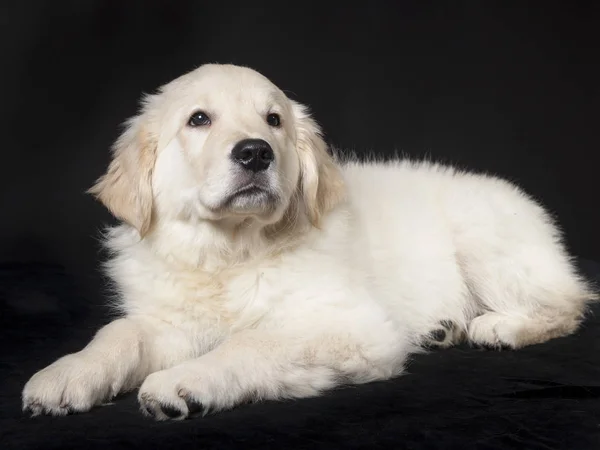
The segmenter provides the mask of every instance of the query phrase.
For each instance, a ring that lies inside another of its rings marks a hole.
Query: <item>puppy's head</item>
[[[266,78],[253,70],[239,66],[210,64],[201,67],[165,85],[156,94],[145,97],[139,115],[127,122],[125,130],[113,147],[113,158],[106,172],[90,190],[116,217],[136,228],[142,237],[148,233],[156,221],[167,220],[241,222],[251,218],[265,225],[277,223],[290,208],[299,208],[316,227],[322,216],[338,202],[343,194],[343,184],[338,169],[329,155],[319,129],[305,107],[287,98],[284,93]]]

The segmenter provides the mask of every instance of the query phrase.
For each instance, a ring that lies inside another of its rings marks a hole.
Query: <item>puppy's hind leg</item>
[[[478,176],[470,176],[462,179],[449,191],[447,216],[453,228],[456,255],[463,277],[469,288],[477,316],[470,321],[467,332],[470,342],[486,346],[518,348],[573,333],[582,321],[589,302],[599,297],[578,273],[568,253],[557,225],[543,207],[514,185],[506,181]]]
[[[472,320],[468,328],[468,338],[472,343],[488,347],[508,347],[514,349],[543,342],[574,333],[584,318],[588,302],[599,297],[577,273],[563,254],[555,248],[541,248],[525,247],[518,251],[498,256],[489,261],[481,261],[469,271],[472,289],[480,304],[482,314]]]

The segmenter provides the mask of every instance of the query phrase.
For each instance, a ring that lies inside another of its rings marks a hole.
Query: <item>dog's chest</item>
[[[245,328],[256,327],[270,310],[285,294],[277,274],[272,270],[257,267],[248,269],[211,274],[193,271],[165,274],[158,283],[155,283],[152,294],[158,307],[155,312],[174,325],[192,332],[206,332],[208,328],[225,335]]]

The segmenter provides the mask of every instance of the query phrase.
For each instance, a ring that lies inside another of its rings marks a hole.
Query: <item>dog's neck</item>
[[[172,220],[156,223],[150,233],[140,242],[159,258],[188,270],[199,270],[212,273],[233,268],[279,254],[297,245],[311,226],[305,214],[297,208],[289,208],[281,219],[274,224],[266,225],[255,219],[214,221],[202,220],[194,222],[178,220]]]

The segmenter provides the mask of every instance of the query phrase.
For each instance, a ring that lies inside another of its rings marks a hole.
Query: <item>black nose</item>
[[[236,144],[232,150],[231,155],[232,159],[245,168],[254,172],[257,172],[266,170],[274,159],[274,153],[271,147],[266,141],[259,139],[244,139]]]

